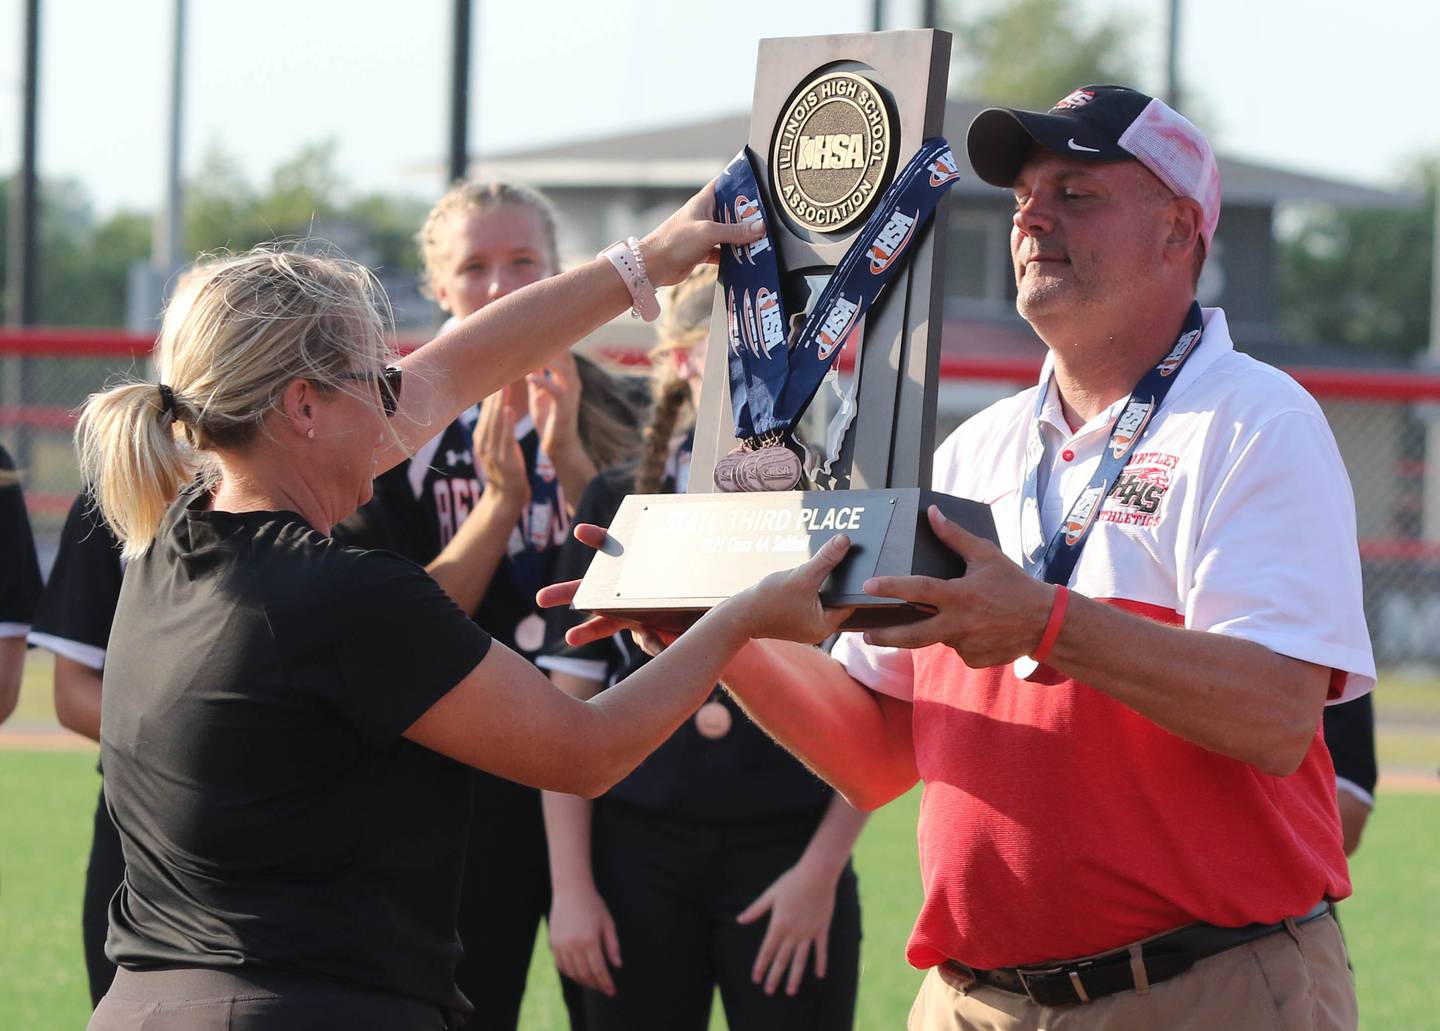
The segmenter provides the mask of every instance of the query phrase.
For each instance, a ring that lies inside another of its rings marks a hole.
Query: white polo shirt
[[[1358,697],[1375,686],[1375,667],[1363,609],[1353,494],[1334,437],[1316,401],[1286,374],[1235,351],[1222,310],[1205,309],[1203,335],[1107,498],[1070,580],[1071,589],[1092,598],[1130,602],[1144,610],[1170,615],[1186,627],[1250,639],[1280,654],[1335,669],[1344,689],[1331,703]],[[1072,433],[1064,419],[1047,358],[1038,385],[995,404],[963,423],[935,453],[933,488],[991,505],[1003,551],[1038,577],[1038,560],[1027,562],[1021,546],[1021,495],[1037,390],[1050,384],[1040,420],[1046,455],[1040,464],[1041,526],[1047,542],[1091,478],[1125,398]],[[908,700],[914,688],[911,652],[866,645],[859,634],[845,634],[832,652],[857,680],[882,693]]]

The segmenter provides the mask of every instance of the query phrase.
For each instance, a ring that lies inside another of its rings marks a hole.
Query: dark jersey
[[[481,662],[491,642],[419,567],[393,554],[346,547],[314,530],[296,512],[209,512],[205,495],[191,493],[172,506],[152,547],[127,567],[107,654],[101,733],[107,799],[123,845],[127,874],[110,908],[109,953],[123,967],[270,967],[409,996],[446,1009],[468,1009],[453,980],[460,947],[455,929],[471,782],[466,767],[402,739],[406,729]]]
[[[119,543],[99,513],[88,493],[82,493],[73,501],[62,532],[58,555],[36,612],[29,642],[98,671],[102,669],[123,574]]]
[[[423,566],[436,558],[474,508],[484,488],[483,474],[476,466],[471,444],[479,407],[471,407],[412,457],[376,479],[374,498],[334,530],[334,537],[356,547],[389,549]],[[531,504],[511,534],[507,552],[474,615],[475,621],[495,638],[532,661],[543,645],[544,622],[533,596],[538,589],[552,581],[552,569],[558,546],[568,537],[568,525],[553,466],[540,449],[538,435],[527,415],[515,428],[532,486]]]
[[[24,636],[32,623],[35,607],[41,594],[42,580],[36,554],[34,541],[22,490],[18,484],[0,486],[0,637]],[[0,472],[14,471],[16,465],[4,448],[0,446]]]
[[[709,702],[724,706],[729,716],[728,729],[717,738],[702,734],[696,719],[688,720],[604,798],[619,801],[689,821],[725,823],[765,819],[824,808],[831,798],[831,790],[753,724],[718,685]],[[624,633],[574,649],[564,643],[564,632],[586,616],[564,607],[547,612],[547,653],[538,661],[542,668],[566,672],[610,686],[643,666],[649,659]],[[576,511],[575,521],[608,525],[632,484],[601,475],[590,484]],[[558,581],[582,577],[594,552],[573,539],[563,546],[554,571]]]
[[[1347,782],[1362,793],[1366,801],[1372,801],[1378,777],[1374,724],[1373,695],[1368,693],[1351,701],[1326,707],[1324,711],[1324,738],[1331,755],[1337,778]]]

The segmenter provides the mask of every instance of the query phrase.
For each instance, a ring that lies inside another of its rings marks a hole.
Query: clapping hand
[[[555,462],[561,461],[569,449],[581,447],[579,436],[579,415],[581,388],[575,357],[569,352],[564,352],[545,367],[527,376],[529,408],[539,434],[541,451]]]
[[[530,485],[523,455],[515,435],[515,417],[507,402],[506,390],[491,395],[482,402],[472,440],[476,465],[484,477],[484,486],[487,494],[493,490],[518,512],[530,502]]]

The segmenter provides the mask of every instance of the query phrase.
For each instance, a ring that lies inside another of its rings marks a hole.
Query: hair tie
[[[174,392],[170,386],[160,382],[157,386],[161,401],[161,409],[162,415],[170,415],[173,419],[175,415],[176,405],[176,400]]]

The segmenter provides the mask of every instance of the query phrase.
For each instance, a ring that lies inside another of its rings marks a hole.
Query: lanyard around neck
[[[1193,352],[1204,331],[1200,305],[1193,301],[1180,334],[1167,355],[1140,379],[1112,425],[1101,459],[1091,478],[1047,544],[1040,523],[1039,472],[1046,455],[1041,426],[1044,408],[1054,372],[1039,386],[1026,451],[1026,468],[1021,497],[1021,547],[1027,559],[1033,562],[1044,546],[1043,558],[1040,563],[1041,578],[1051,584],[1068,584],[1104,502],[1174,383],[1178,373]]]

